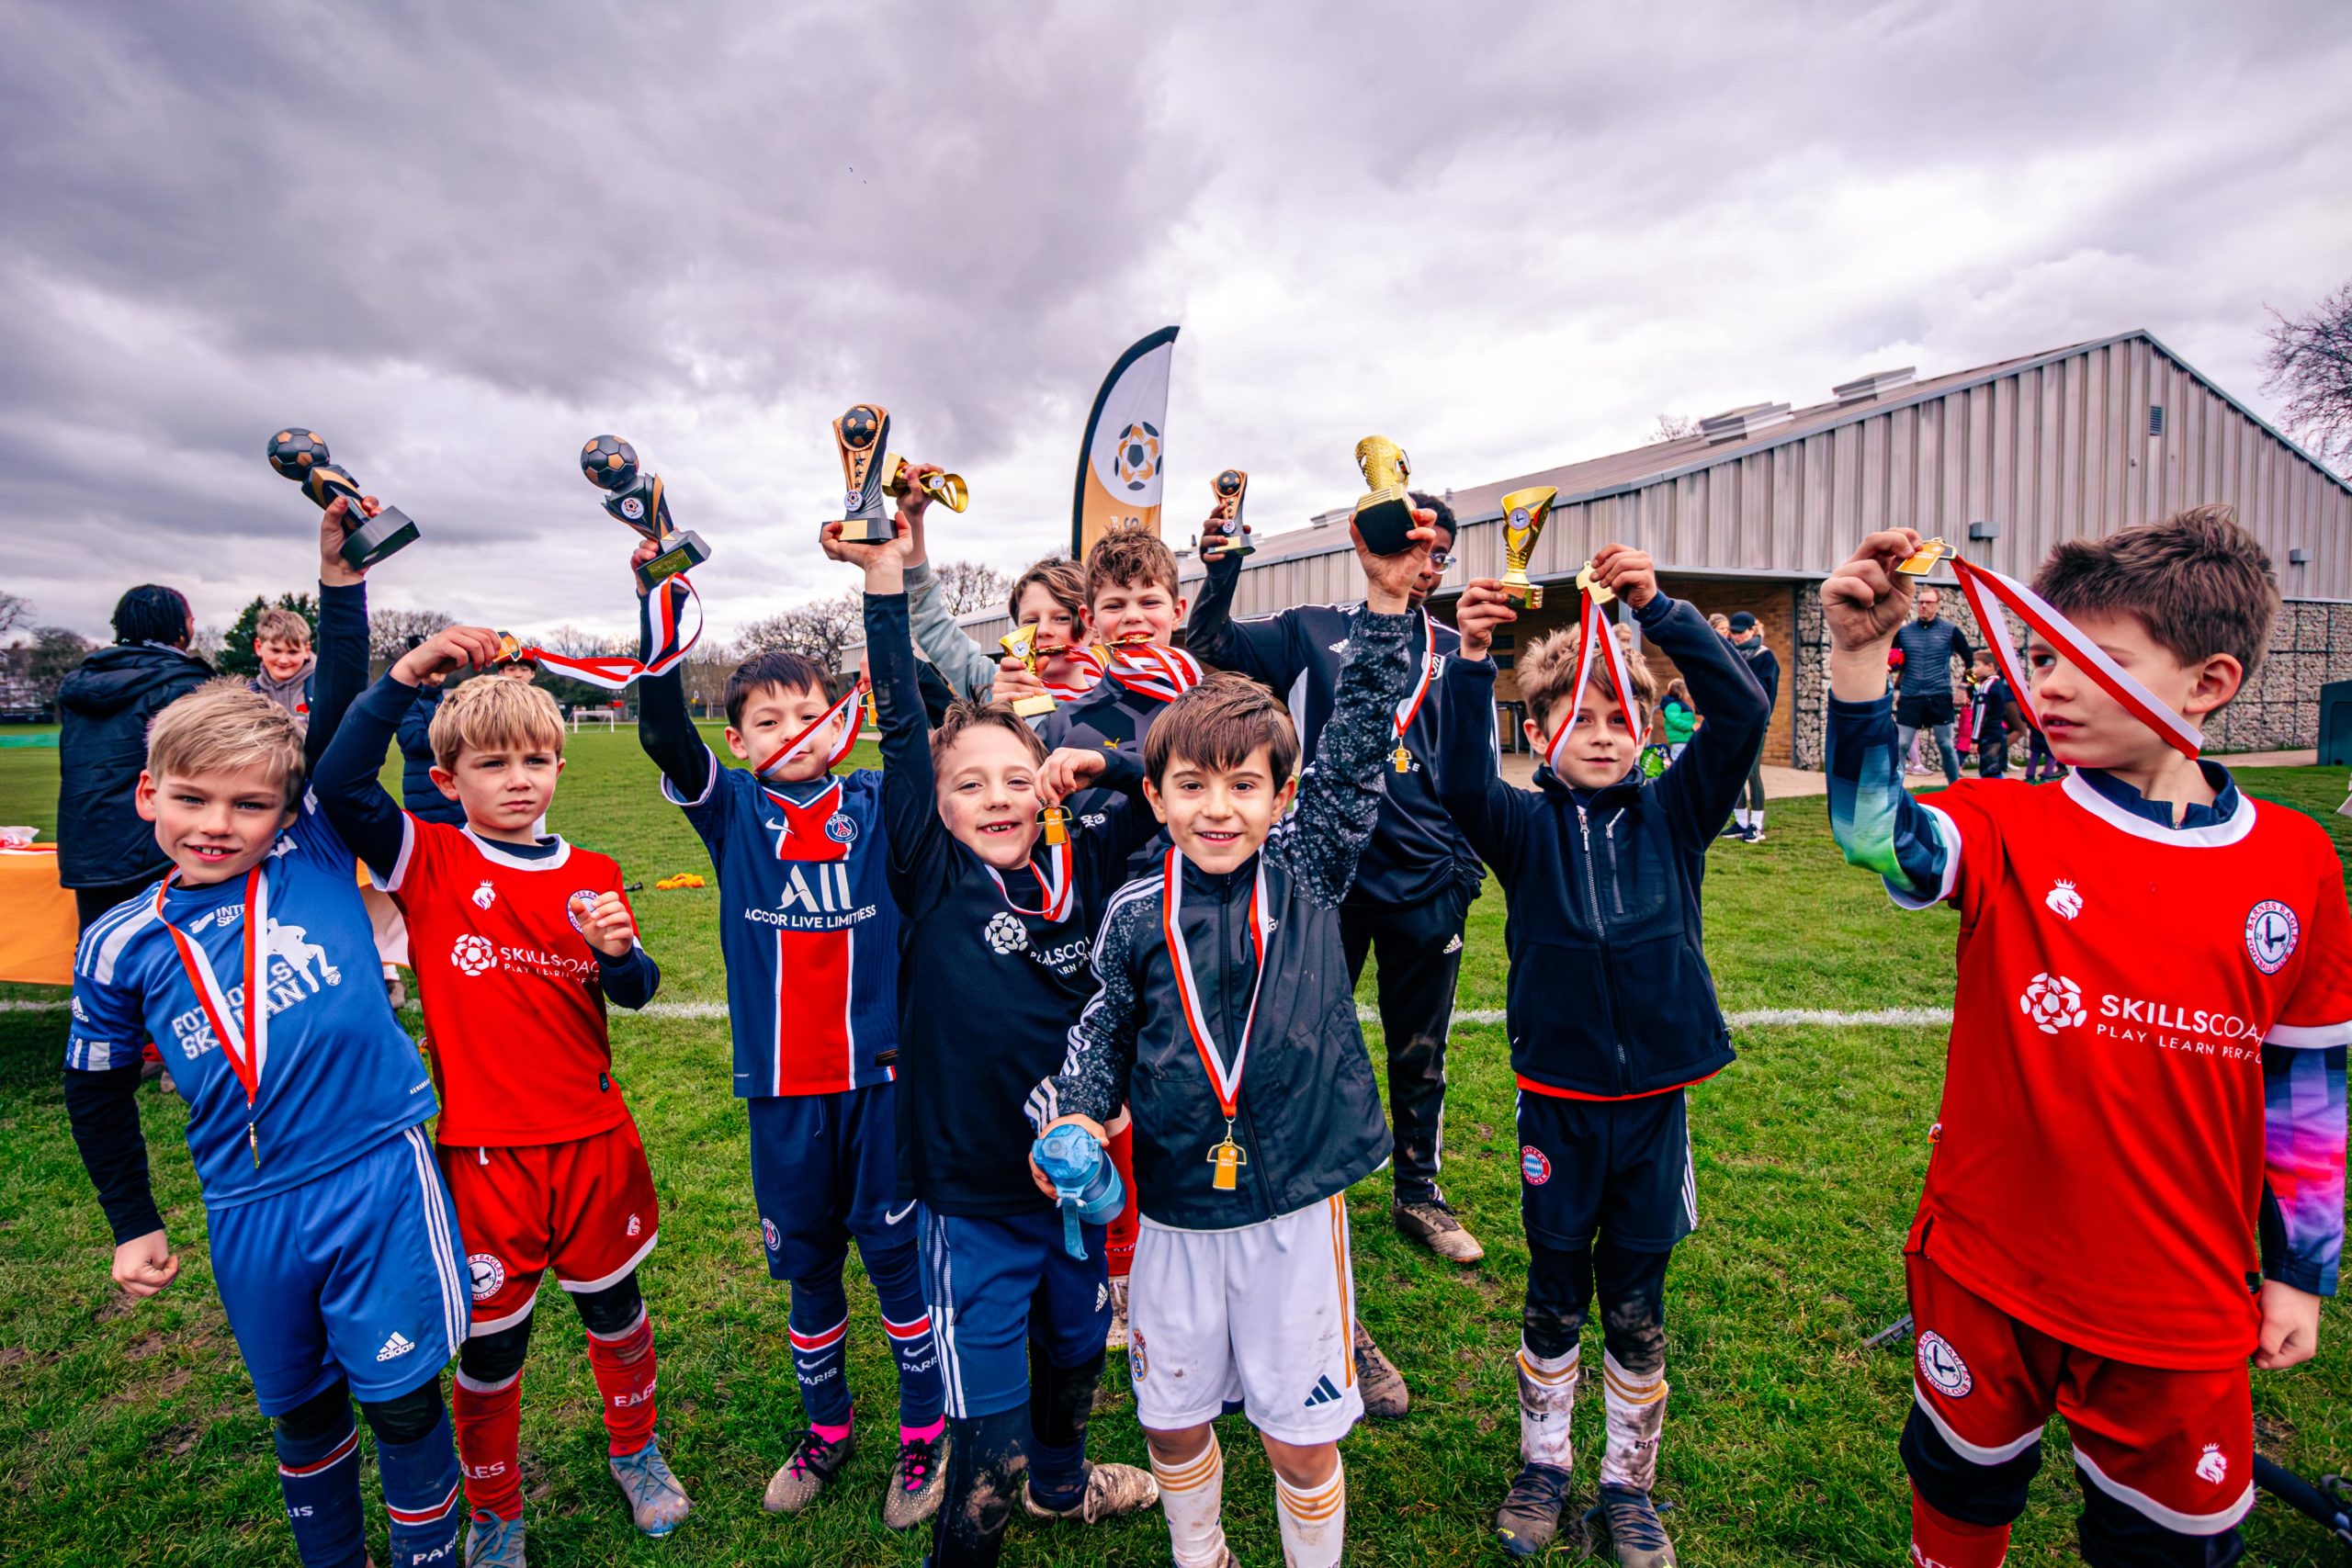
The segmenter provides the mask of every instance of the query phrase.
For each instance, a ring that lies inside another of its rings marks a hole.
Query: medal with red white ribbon
[[[1037,881],[1044,899],[1040,908],[1026,908],[1014,902],[1001,875],[994,866],[985,866],[1008,908],[1015,914],[1042,919],[1050,924],[1058,924],[1068,917],[1074,896],[1073,854],[1067,832],[1068,809],[1057,806],[1044,808],[1046,866],[1039,868],[1034,854],[1027,866]]]
[[[1418,678],[1411,690],[1396,704],[1395,711],[1395,730],[1398,744],[1391,755],[1392,767],[1400,774],[1410,771],[1412,754],[1404,739],[1415,720],[1427,694],[1440,660],[1435,651],[1433,625],[1426,607],[1422,614],[1424,634]]]
[[[1097,656],[1107,676],[1131,691],[1166,703],[1201,683],[1204,673],[1199,662],[1185,650],[1139,641],[1117,644],[1101,649]]]
[[[507,635],[502,640],[514,646],[501,649],[507,659],[527,659],[559,673],[606,690],[621,691],[641,677],[663,674],[682,662],[702,634],[703,619],[698,596],[684,575],[670,578],[641,600],[639,656],[571,656],[524,644]]]
[[[1079,646],[1040,653],[1041,672],[1039,678],[1046,693],[1058,701],[1070,701],[1084,696],[1094,689],[1103,678],[1104,664],[1090,650]],[[1042,672],[1042,663],[1057,654],[1080,679],[1077,683],[1059,682],[1045,678]]]
[[[248,1143],[256,1170],[259,1167],[255,1110],[260,1077],[267,1057],[266,964],[267,885],[263,867],[258,864],[246,874],[242,951],[243,972],[242,1032],[230,1027],[236,1014],[203,949],[163,914],[165,897],[181,874],[176,869],[159,885],[153,908],[157,919],[170,936],[215,1039],[219,1042],[246,1095],[248,1105]]]
[[[1996,603],[2007,608],[2164,740],[2192,761],[2200,754],[2202,731],[2159,699],[2030,587],[1999,572],[1954,558],[1950,562],[2018,705],[2037,730],[2042,728],[2029,681]]]
[[[859,727],[846,717],[851,709],[863,700],[867,691],[863,682],[847,692],[842,699],[754,766],[754,774],[763,776],[812,748],[818,737],[830,724],[841,723],[841,733],[827,758],[825,770],[837,766],[855,745]]]
[[[1263,857],[1257,865],[1249,910],[1250,931],[1259,964],[1241,1032],[1229,1068],[1219,1053],[1201,1003],[1180,922],[1182,857],[1172,847],[1166,852],[1163,869],[1163,928],[1182,1014],[1226,1122],[1225,1138],[1209,1151],[1208,1160],[1215,1168],[1212,1185],[1216,1190],[1236,1190],[1238,1167],[1247,1164],[1247,1155],[1232,1136],[1255,1017],[1266,971],[1265,948],[1272,923],[1267,903]]]
[[[1595,595],[1588,593],[1583,599],[1580,618],[1580,640],[1568,718],[1555,734],[1545,750],[1545,763],[1557,773],[1557,754],[1577,725],[1587,686],[1595,665],[1601,665],[1631,727],[1634,720],[1634,691],[1623,649],[1611,629],[1602,605]]]

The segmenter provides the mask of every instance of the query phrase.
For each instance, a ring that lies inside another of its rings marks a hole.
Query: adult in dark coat
[[[153,827],[137,815],[133,793],[145,761],[147,728],[155,713],[215,675],[211,666],[187,650],[194,627],[187,600],[178,590],[147,583],[126,592],[113,612],[116,643],[93,653],[62,681],[59,692],[61,773],[57,823],[60,882],[74,893],[81,925],[155,883],[171,864],[155,840]]]

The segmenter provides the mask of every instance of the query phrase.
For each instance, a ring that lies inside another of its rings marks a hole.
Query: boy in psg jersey
[[[1611,543],[1591,558],[1595,581],[1620,598],[1647,637],[1680,669],[1708,720],[1673,766],[1653,781],[1638,766],[1657,691],[1645,661],[1622,661],[1629,691],[1618,692],[1606,657],[1580,673],[1584,623],[1522,647],[1514,668],[1530,739],[1545,761],[1529,791],[1498,777],[1494,734],[1494,634],[1517,617],[1498,581],[1472,581],[1456,610],[1463,656],[1449,667],[1439,774],[1445,807],[1499,878],[1508,905],[1508,1011],[1529,1262],[1518,1363],[1521,1467],[1497,1514],[1496,1535],[1511,1555],[1535,1556],[1552,1542],[1571,1490],[1570,1421],[1580,1375],[1580,1335],[1599,1294],[1606,1439],[1599,1468],[1599,1506],[1622,1568],[1667,1568],[1676,1558],[1651,1499],[1666,1413],[1664,1285],[1672,1249],[1698,1223],[1687,1120],[1686,1089],[1726,1067],[1734,1056],[1703,951],[1701,897],[1707,853],[1746,782],[1770,717],[1770,702],[1745,660],[1691,607],[1659,592],[1648,555]]]
[[[619,866],[609,857],[538,833],[563,765],[564,724],[553,698],[535,685],[492,676],[454,687],[433,717],[434,785],[465,808],[462,829],[402,812],[378,777],[402,719],[430,676],[494,664],[502,639],[489,628],[451,627],[406,653],[351,708],[319,766],[314,790],[327,817],[404,914],[418,964],[422,1006],[445,1108],[435,1139],[468,1246],[472,1308],[452,1402],[470,1516],[467,1563],[508,1568],[525,1562],[519,1444],[520,1384],[541,1276],[551,1270],[580,1313],[607,1434],[609,1469],[641,1531],[659,1538],[683,1523],[690,1505],[655,1440],[656,1349],[637,1270],[657,1243],[659,1205],[640,1135],[613,1077],[605,1002],[636,1010],[652,999],[660,974],[637,940]],[[362,639],[350,656],[365,660],[364,624],[322,635]]]
[[[932,1568],[996,1562],[1016,1492],[1031,1517],[1090,1522],[1149,1506],[1157,1495],[1150,1474],[1135,1466],[1087,1462],[1084,1438],[1105,1358],[1109,1287],[1103,1229],[1086,1227],[1083,1259],[1069,1257],[1053,1205],[1030,1185],[1019,1107],[1091,991],[1085,964],[1096,919],[1151,821],[1134,803],[1106,791],[1095,828],[1040,835],[1040,814],[1084,776],[1133,785],[1137,770],[1131,755],[1060,753],[1057,766],[1007,705],[956,702],[932,730],[918,697],[902,569],[910,537],[876,547],[827,540],[827,552],[865,567],[867,646],[883,737],[890,889],[905,921],[899,1010],[906,1081],[899,1108],[905,1200],[922,1203],[925,1281],[940,1337],[953,1431],[947,1492],[934,1521]]]
[[[2290,1367],[2314,1353],[2322,1297],[2335,1291],[2344,1218],[2346,1044],[2352,1040],[2352,942],[2341,864],[2324,831],[2300,813],[2245,796],[2222,765],[2197,760],[2200,724],[2237,694],[2259,666],[2279,601],[2270,559],[2222,505],[2054,548],[2030,587],[1956,563],[1982,622],[2015,611],[2032,633],[2016,698],[2072,773],[2058,788],[1973,779],[1916,802],[1905,791],[1886,688],[1886,644],[1911,615],[1914,581],[1893,570],[1920,542],[1909,529],[1872,534],[1820,590],[1832,645],[1828,752],[1832,826],[1849,861],[1879,874],[1902,907],[1950,902],[1961,910],[1958,988],[1938,1132],[1905,1262],[1917,1338],[1916,1399],[1900,1448],[1913,1483],[1912,1561],[1963,1568],[2000,1563],[2053,1412],[2066,1419],[2083,1493],[2079,1548],[2090,1565],[2237,1562],[2237,1525],[2254,1503],[2249,1366]]]
[[[153,724],[135,802],[173,865],[164,880],[90,923],[78,949],[64,1093],[74,1138],[117,1241],[112,1278],[134,1298],[169,1287],[180,1269],[151,1193],[135,1098],[142,1042],[160,1042],[188,1112],[187,1136],[205,1202],[211,1265],[224,1310],[274,1435],[287,1517],[305,1568],[357,1568],[367,1561],[354,1397],[374,1433],[394,1568],[454,1562],[461,1517],[459,1475],[437,1377],[466,1336],[465,1273],[454,1212],[422,1126],[436,1109],[432,1082],[378,984],[374,942],[349,849],[304,793],[306,772],[365,678],[366,610],[360,577],[340,558],[346,502],[338,499],[321,520],[321,625],[359,655],[322,659],[307,736],[288,710],[231,679],[209,683],[164,708]]]
[[[1401,555],[1374,557],[1357,540],[1368,596],[1348,625],[1349,653],[1314,768],[1294,780],[1299,744],[1289,716],[1265,687],[1227,672],[1171,702],[1145,743],[1147,796],[1173,840],[1153,874],[1127,884],[1111,901],[1091,961],[1098,989],[1069,1037],[1068,1057],[1031,1095],[1027,1112],[1036,1132],[1074,1122],[1102,1138],[1101,1122],[1124,1102],[1132,1107],[1142,1225],[1135,1259],[1130,1350],[1139,1423],[1146,1428],[1176,1564],[1214,1568],[1231,1562],[1220,1520],[1223,1465],[1212,1422],[1238,1399],[1271,1458],[1284,1561],[1300,1568],[1336,1564],[1345,1541],[1345,1488],[1337,1443],[1364,1412],[1351,1347],[1353,1296],[1343,1191],[1386,1158],[1391,1144],[1353,1004],[1338,912],[1374,821],[1418,626],[1407,614],[1408,593],[1438,534],[1423,523]]]
[[[662,772],[662,791],[701,837],[717,873],[737,1094],[748,1106],[753,1192],[771,1279],[790,1281],[789,1334],[806,1423],[763,1497],[770,1512],[796,1513],[810,1505],[853,1455],[854,1407],[847,1383],[848,1305],[842,1272],[854,1238],[895,1357],[899,1389],[897,1451],[881,1511],[889,1529],[911,1529],[937,1508],[943,1479],[944,1396],[932,1319],[924,1302],[911,1205],[897,1204],[899,921],[884,880],[887,837],[880,771],[833,772],[855,739],[860,695],[830,696],[822,666],[780,649],[755,654],[734,669],[725,686],[726,745],[744,767],[722,767],[691,722],[679,671],[639,680],[640,743]],[[648,542],[632,558],[633,568],[655,554]]]

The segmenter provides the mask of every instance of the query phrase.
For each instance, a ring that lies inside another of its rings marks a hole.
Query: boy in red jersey
[[[655,1348],[635,1271],[656,1243],[659,1204],[638,1129],[612,1077],[605,1000],[636,1009],[652,998],[660,974],[638,942],[619,867],[610,858],[535,832],[562,768],[563,722],[550,695],[526,682],[482,678],[455,687],[433,718],[434,783],[466,808],[464,829],[401,813],[377,777],[401,718],[430,674],[494,661],[501,638],[484,628],[452,627],[406,654],[352,708],[321,763],[315,786],[323,810],[405,913],[419,969],[421,999],[446,1104],[435,1138],[469,1252],[471,1328],[460,1353],[454,1414],[472,1519],[465,1561],[502,1568],[525,1562],[518,1450],[519,1383],[540,1275],[550,1268],[581,1311],[608,1436],[609,1465],[642,1532],[665,1536],[684,1519],[690,1504],[654,1441]]]
[[[1921,803],[1905,793],[1885,689],[1885,645],[1909,615],[1914,584],[1894,569],[1920,547],[1909,529],[1873,534],[1820,591],[1833,645],[1828,743],[1833,828],[1849,861],[1877,872],[1905,908],[1949,901],[1962,911],[1958,997],[1934,1151],[1905,1256],[1918,1334],[1916,1401],[1901,1446],[1914,1486],[1912,1562],[1928,1568],[1991,1568],[2002,1561],[2052,1412],[2067,1419],[2084,1495],[2080,1550],[2089,1564],[2229,1564],[2244,1551],[2235,1528],[2253,1504],[2249,1364],[2283,1369],[2313,1354],[2322,1296],[2335,1292],[2343,1227],[2346,1044],[2352,1040],[2352,935],[2340,863],[2325,832],[2299,813],[2246,798],[2219,764],[2198,761],[2199,723],[2234,697],[2260,663],[2278,599],[2269,558],[2223,506],[2054,549],[2030,589],[1962,561],[1953,568],[2006,667],[2005,605],[2027,622],[2031,680],[2009,672],[2018,703],[2072,773],[2059,788],[1967,780]]]

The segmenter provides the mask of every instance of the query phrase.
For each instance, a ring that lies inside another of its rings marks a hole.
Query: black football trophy
[[[1211,481],[1217,506],[1203,534],[1202,553],[1204,558],[1211,555],[1239,557],[1255,552],[1242,513],[1249,476],[1245,470],[1230,468],[1219,472]]]
[[[884,459],[889,427],[888,411],[879,405],[862,403],[853,406],[832,423],[844,476],[845,494],[842,542],[863,544],[887,543],[895,536],[895,523],[884,502],[886,469]]]
[[[420,532],[413,521],[397,508],[386,506],[371,519],[363,513],[357,482],[346,470],[331,464],[327,442],[313,431],[292,426],[276,434],[266,451],[271,466],[283,477],[300,483],[308,496],[323,510],[340,496],[349,499],[340,555],[355,570],[363,570],[417,540]]]
[[[640,470],[637,455],[628,441],[607,434],[590,440],[582,449],[580,461],[585,478],[606,493],[603,503],[608,513],[657,545],[661,552],[636,569],[639,582],[650,592],[662,582],[707,561],[711,552],[697,533],[674,529],[660,476]]]

